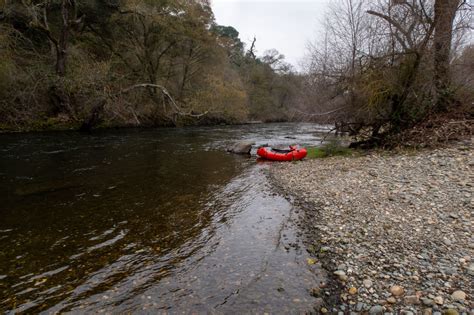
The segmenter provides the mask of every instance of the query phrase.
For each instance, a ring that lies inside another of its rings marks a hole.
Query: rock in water
[[[239,154],[250,154],[251,149],[255,142],[246,141],[242,141],[238,143],[237,143],[233,146],[227,149],[227,151],[232,153]]]

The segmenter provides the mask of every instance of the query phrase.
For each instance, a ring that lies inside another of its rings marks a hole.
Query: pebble
[[[432,315],[432,309],[430,308],[425,308],[427,309],[423,309],[422,315]]]
[[[434,303],[435,303],[439,305],[442,305],[444,303],[444,299],[440,296],[437,296],[433,299]]]
[[[403,295],[404,293],[404,288],[400,286],[396,285],[395,285],[390,288],[390,291],[393,296],[398,296],[396,297]]]
[[[427,306],[431,306],[435,303],[434,302],[432,299],[426,298],[421,298],[422,303]]]
[[[467,271],[467,273],[472,276],[474,276],[474,263],[472,263],[468,266]]]
[[[418,296],[414,295],[410,296],[406,296],[404,300],[405,304],[410,305],[419,304],[420,302]]]
[[[424,149],[409,154],[401,153],[371,152],[359,157],[337,157],[284,164],[273,164],[270,173],[277,185],[298,205],[304,206],[306,216],[300,226],[307,238],[329,249],[319,251],[321,266],[331,268],[337,266],[335,275],[344,287],[342,300],[345,306],[344,313],[349,314],[359,308],[364,313],[370,310],[372,305],[382,305],[387,308],[385,312],[395,314],[407,313],[441,315],[440,310],[455,309],[463,315],[468,314],[473,305],[469,298],[474,296],[472,281],[474,274],[474,246],[472,210],[473,203],[472,167],[474,159],[474,137],[470,138],[463,151],[458,150],[456,143],[437,149]],[[456,290],[462,290],[464,297]]]
[[[347,280],[348,277],[347,276],[345,272],[341,270],[338,270],[334,272],[334,275],[338,276],[339,279],[343,281]]]
[[[310,293],[313,297],[317,297],[321,295],[321,288],[317,287],[313,287],[310,292]]]
[[[466,293],[462,291],[459,290],[452,293],[451,298],[455,301],[459,301],[461,302],[465,300],[466,298]]]
[[[379,305],[375,305],[370,308],[369,313],[370,314],[374,315],[383,314],[384,310],[384,308],[383,307]]]

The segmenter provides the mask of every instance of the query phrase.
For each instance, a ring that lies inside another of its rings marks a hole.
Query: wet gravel
[[[292,163],[275,164],[271,175],[276,185],[305,210],[301,223],[307,244],[312,253],[333,276],[329,285],[313,289],[313,295],[322,302],[316,312],[342,314],[356,313],[381,314],[474,314],[474,201],[473,197],[474,173],[474,155],[471,141],[459,142],[441,149],[396,154],[373,152],[361,157],[336,157]]]

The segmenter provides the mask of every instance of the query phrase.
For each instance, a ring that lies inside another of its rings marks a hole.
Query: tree
[[[436,103],[438,108],[444,110],[446,109],[449,102],[451,102],[448,95],[450,91],[450,74],[449,72],[451,47],[453,35],[453,23],[458,9],[461,3],[461,0],[436,0],[434,6],[434,25],[435,29],[433,43],[434,41],[434,76],[436,91]]]
[[[0,125],[30,126],[33,120],[38,120],[47,125],[65,124],[68,128],[82,126],[87,130],[99,123],[107,125],[170,125],[204,123],[237,122],[246,120],[249,111],[263,119],[285,119],[294,94],[290,89],[293,82],[292,69],[278,52],[271,51],[261,56],[256,56],[255,39],[248,55],[235,27],[216,25],[209,0],[90,0],[86,1],[68,0],[40,0],[0,1],[0,96]]]
[[[376,2],[361,0],[339,0],[332,5],[326,24],[324,40],[311,46],[310,55],[308,85],[317,90],[318,101],[315,105],[321,113],[329,113],[335,123],[356,135],[376,143],[380,143],[392,135],[414,126],[442,108],[441,104],[448,105],[449,97],[453,90],[450,86],[449,71],[450,67],[452,39],[455,33],[458,44],[460,36],[458,29],[463,26],[462,16],[457,14],[461,5],[461,1],[425,0],[381,0]]]

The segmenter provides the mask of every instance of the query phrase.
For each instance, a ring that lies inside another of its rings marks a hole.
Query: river
[[[308,293],[324,279],[324,272],[307,263],[308,255],[299,237],[298,228],[294,222],[298,212],[288,201],[273,190],[267,177],[271,162],[257,162],[255,156],[245,157],[226,153],[225,148],[239,140],[252,140],[258,144],[285,145],[299,143],[305,145],[319,145],[326,127],[312,124],[257,124],[253,125],[160,129],[128,129],[97,131],[91,134],[68,132],[13,134],[0,135],[0,310],[7,313],[30,312],[54,313],[58,312],[87,313],[94,312],[133,313],[241,313],[245,312],[298,313],[311,311],[314,298]]]

